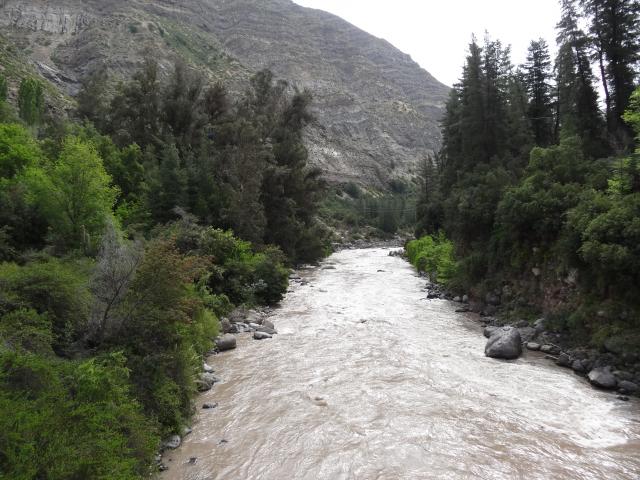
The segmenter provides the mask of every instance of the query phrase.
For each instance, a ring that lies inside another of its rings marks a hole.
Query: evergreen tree
[[[7,100],[8,90],[8,85],[7,78],[3,75],[0,74],[0,102],[3,102]]]
[[[607,109],[607,121],[608,129],[619,149],[628,150],[633,144],[632,132],[621,118],[628,106],[629,98],[634,89],[637,76],[636,68],[640,53],[640,2],[636,0],[583,0],[583,5],[586,13],[590,16],[591,24],[590,28],[595,48],[595,55],[599,63],[604,90]]]
[[[547,42],[542,38],[531,42],[528,51],[527,60],[523,67],[525,74],[524,78],[529,98],[528,114],[534,138],[535,144],[539,146],[548,146],[554,142],[554,118],[552,102],[551,67],[551,62]]]
[[[97,128],[102,129],[105,127],[105,123],[108,110],[108,106],[106,100],[106,91],[108,79],[108,74],[105,66],[101,66],[91,73],[83,80],[82,85],[77,97],[78,108],[77,111],[79,118],[91,121]]]

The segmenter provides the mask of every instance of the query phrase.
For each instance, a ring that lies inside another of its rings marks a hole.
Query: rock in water
[[[175,449],[179,447],[181,443],[181,439],[179,435],[173,435],[166,440],[164,441],[162,445],[164,449]]]
[[[597,387],[605,389],[615,389],[617,385],[617,381],[615,377],[608,368],[597,368],[592,370],[588,374],[588,378],[591,384]]]
[[[492,358],[511,359],[518,358],[522,352],[522,343],[520,334],[517,329],[510,327],[503,327],[492,332],[486,345],[485,350],[485,355]]]
[[[272,335],[269,334],[264,332],[259,331],[255,331],[253,335],[253,337],[255,340],[259,340],[268,339],[272,338]]]
[[[215,343],[219,351],[224,351],[234,349],[236,348],[236,338],[230,334],[226,334],[216,339]]]
[[[499,331],[500,327],[494,326],[486,326],[483,331],[483,335],[487,338],[490,338],[494,332],[495,333],[498,329]]]

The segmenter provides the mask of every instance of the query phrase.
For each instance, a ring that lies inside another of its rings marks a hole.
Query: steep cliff
[[[418,162],[440,145],[439,121],[448,89],[404,54],[385,41],[372,36],[337,17],[321,11],[301,7],[287,0],[0,0],[0,32],[21,52],[26,55],[44,77],[70,95],[77,93],[82,76],[104,63],[115,78],[129,76],[144,55],[154,55],[167,72],[174,57],[181,57],[213,79],[225,80],[234,89],[240,89],[253,72],[267,67],[297,88],[309,88],[315,95],[314,110],[317,120],[309,130],[307,140],[313,162],[322,167],[328,179],[334,181],[354,181],[382,188],[391,177],[411,177]]]

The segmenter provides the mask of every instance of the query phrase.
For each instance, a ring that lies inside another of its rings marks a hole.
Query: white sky
[[[486,29],[492,38],[501,40],[503,44],[512,46],[512,62],[517,65],[524,62],[529,41],[544,37],[551,48],[552,57],[555,53],[555,26],[560,17],[559,0],[293,0],[298,4],[327,11],[339,16],[360,28],[374,35],[385,39],[404,52],[443,83],[451,85],[459,79],[472,32],[476,34],[481,43]]]

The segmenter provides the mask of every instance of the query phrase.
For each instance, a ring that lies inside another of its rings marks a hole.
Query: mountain
[[[315,121],[308,132],[306,140],[313,162],[322,168],[327,179],[334,182],[352,181],[380,188],[386,186],[390,178],[406,178],[415,173],[417,163],[439,147],[441,139],[439,125],[448,89],[404,54],[384,40],[377,38],[326,12],[302,7],[286,0],[0,0],[0,56],[6,71],[10,65],[23,69],[20,58],[25,57],[35,70],[60,91],[59,100],[67,109],[71,104],[69,97],[77,93],[82,78],[100,65],[106,65],[114,78],[128,78],[145,55],[154,55],[166,73],[177,56],[202,71],[212,80],[224,80],[232,90],[241,90],[253,72],[267,67],[295,88],[308,88],[313,92]]]

